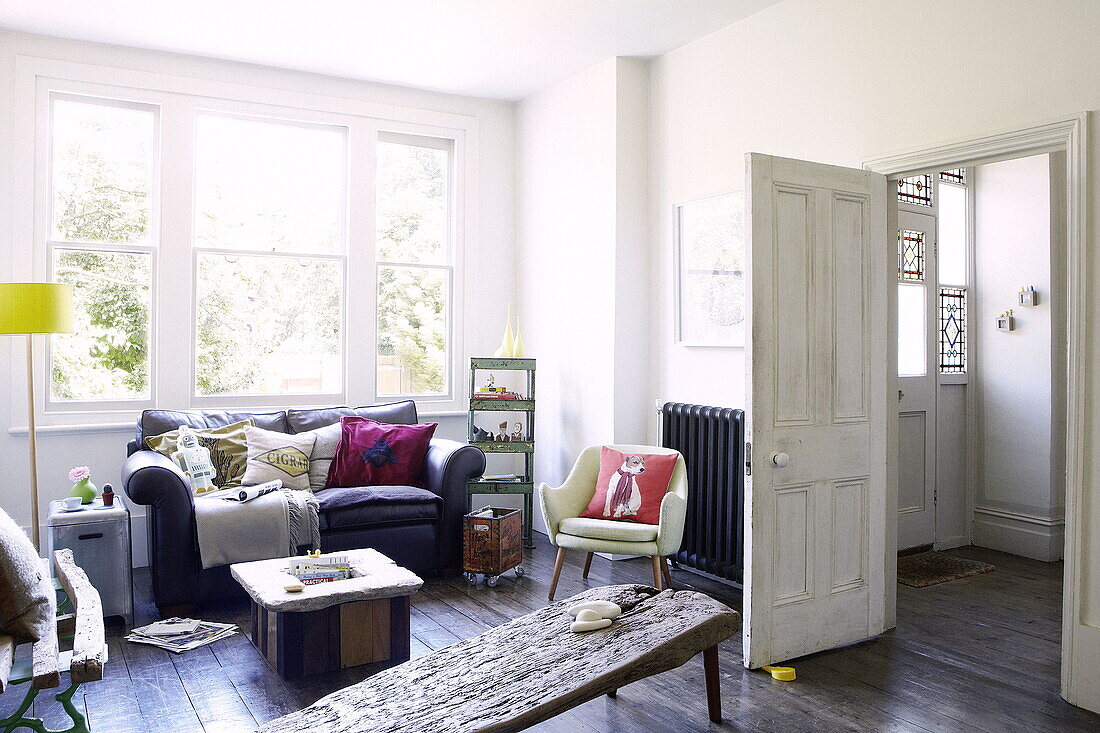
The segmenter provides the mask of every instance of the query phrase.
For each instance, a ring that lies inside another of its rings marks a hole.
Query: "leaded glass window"
[[[898,180],[898,202],[908,203],[932,207],[932,181],[930,173],[904,178]]]
[[[964,373],[966,369],[966,288],[940,287],[939,292],[939,334],[940,346],[939,351],[940,373]]]
[[[961,168],[957,169],[948,170],[939,172],[939,180],[941,181],[958,184],[962,185],[966,183],[965,178],[965,170]]]
[[[898,272],[898,279],[904,281],[923,281],[925,277],[925,232],[904,229],[899,231],[898,240],[898,255],[899,259]]]

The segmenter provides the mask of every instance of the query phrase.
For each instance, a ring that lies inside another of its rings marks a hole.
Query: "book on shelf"
[[[497,393],[475,392],[472,396],[473,399],[486,400],[522,400],[523,398],[521,394],[511,392]]]

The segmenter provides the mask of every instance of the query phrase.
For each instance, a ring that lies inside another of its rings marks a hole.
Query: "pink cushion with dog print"
[[[330,466],[325,487],[400,486],[423,486],[422,466],[437,423],[405,425],[390,424],[355,416],[346,416],[341,419],[341,438]]]
[[[600,469],[593,498],[580,517],[634,522],[655,525],[659,524],[661,503],[667,491],[678,458],[677,454],[626,454],[603,445],[601,449]]]

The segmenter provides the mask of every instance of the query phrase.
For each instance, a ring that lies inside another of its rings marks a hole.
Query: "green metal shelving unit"
[[[523,539],[526,547],[532,547],[533,486],[535,391],[535,358],[500,358],[472,357],[470,363],[470,405],[468,415],[468,441],[488,454],[522,454],[524,458],[525,474],[514,480],[498,480],[476,479],[468,482],[468,509],[472,511],[472,496],[476,494],[523,494]],[[525,415],[525,441],[475,441],[474,415],[481,412],[519,412]],[[480,399],[472,398],[478,388],[476,374],[478,370],[513,371],[524,371],[527,376],[527,389],[522,400]]]

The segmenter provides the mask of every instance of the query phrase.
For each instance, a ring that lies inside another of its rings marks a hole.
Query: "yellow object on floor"
[[[781,681],[794,681],[796,678],[796,673],[794,667],[772,666],[764,666],[763,669],[771,674],[773,679]]]

